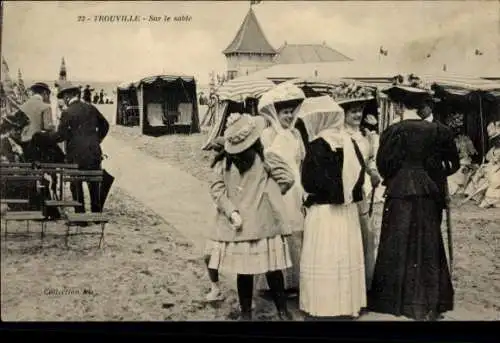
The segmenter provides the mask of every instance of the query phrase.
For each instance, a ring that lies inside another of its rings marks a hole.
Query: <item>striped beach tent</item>
[[[248,76],[243,76],[226,82],[217,89],[216,93],[220,101],[229,100],[227,101],[244,102],[248,98],[257,98],[275,86],[273,82],[265,78]]]

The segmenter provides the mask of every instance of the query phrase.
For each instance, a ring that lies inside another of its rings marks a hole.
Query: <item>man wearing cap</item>
[[[27,101],[20,106],[20,110],[29,117],[29,125],[27,125],[23,131],[21,138],[21,143],[29,161],[33,158],[34,152],[30,151],[34,148],[31,142],[34,134],[44,131],[51,131],[55,128],[53,123],[52,112],[50,101],[50,89],[48,85],[41,82],[39,82],[32,85],[29,89],[34,93]]]
[[[78,164],[80,170],[101,170],[102,152],[100,145],[102,141],[107,135],[109,128],[109,124],[103,115],[93,105],[80,101],[80,89],[67,81],[59,86],[58,98],[63,99],[67,107],[62,113],[58,129],[54,138],[59,142],[66,141],[66,159],[68,163]],[[90,196],[92,212],[99,212],[101,208],[99,196],[99,184],[90,181],[88,185]],[[83,187],[81,182],[76,182],[71,185],[71,190],[74,199],[83,205],[75,208],[75,212],[82,213],[85,211],[83,191]]]

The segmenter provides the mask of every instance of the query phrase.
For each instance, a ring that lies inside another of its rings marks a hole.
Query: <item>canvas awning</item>
[[[227,100],[238,102],[242,102],[249,98],[256,98],[276,86],[273,82],[263,77],[243,76],[229,81],[220,86],[216,91],[220,101]]]
[[[180,79],[184,82],[194,82],[194,76],[176,75],[155,75],[157,76],[152,76],[144,78],[138,81],[131,81],[120,84],[117,88],[121,90],[125,90],[129,89],[133,87],[137,88],[144,84],[149,85],[155,82],[159,81],[168,82],[166,83],[174,82]]]

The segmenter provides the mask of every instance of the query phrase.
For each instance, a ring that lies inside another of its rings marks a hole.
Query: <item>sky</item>
[[[249,1],[170,1],[166,2],[64,1],[5,1],[2,34],[2,54],[7,60],[11,73],[20,68],[25,78],[49,80],[57,79],[62,57],[65,58],[69,79],[101,81],[126,81],[139,79],[147,75],[167,73],[194,75],[200,83],[208,83],[210,70],[222,74],[226,69],[226,61],[222,52],[233,39],[249,8]],[[500,0],[487,1],[376,1],[365,2],[345,1],[264,1],[253,9],[270,43],[277,49],[286,41],[290,44],[325,43],[351,58],[371,63],[380,58],[378,54],[380,45],[390,52],[385,59],[418,63],[430,52],[437,63],[463,62],[487,64],[500,62]],[[93,15],[190,16],[190,22],[172,22],[106,23],[93,21]],[[89,16],[91,21],[79,22],[78,16]],[[480,59],[474,55],[475,48],[484,52]]]

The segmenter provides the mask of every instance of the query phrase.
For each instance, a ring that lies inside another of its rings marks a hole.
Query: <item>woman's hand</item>
[[[241,216],[238,211],[233,211],[230,217],[230,219],[231,223],[235,231],[240,231],[242,227],[242,220]]]
[[[370,174],[371,183],[373,188],[374,188],[378,187],[381,181],[381,178],[377,172],[374,172]]]

